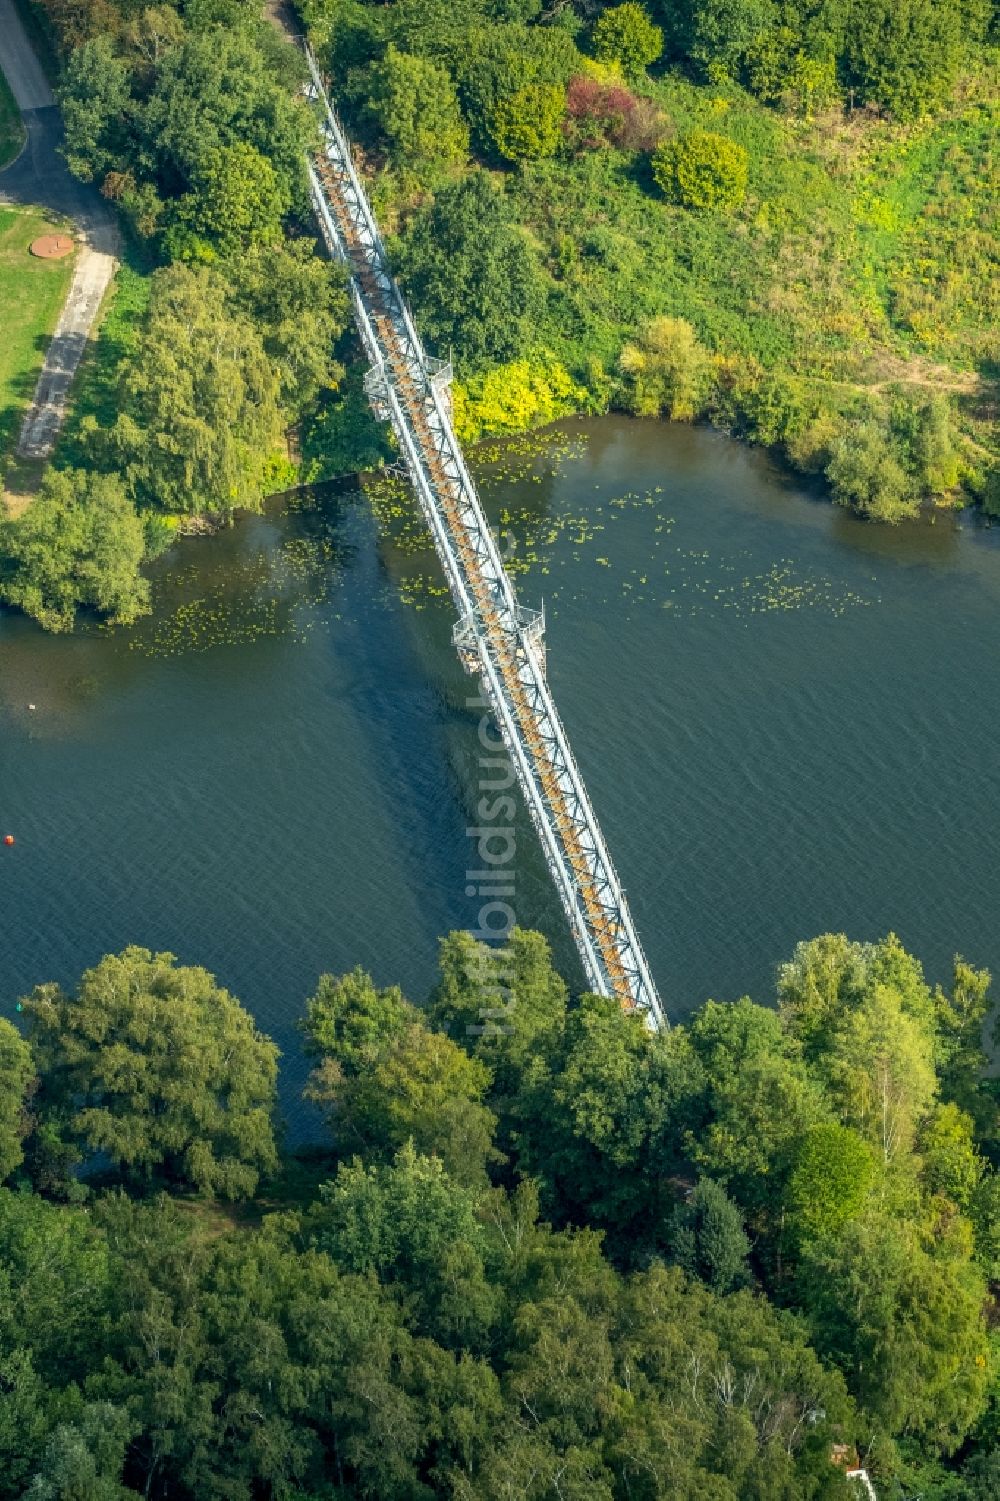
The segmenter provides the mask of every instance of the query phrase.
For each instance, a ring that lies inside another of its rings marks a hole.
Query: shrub
[[[919,499],[884,427],[874,419],[851,426],[833,442],[826,474],[837,503],[853,507],[872,519],[894,523],[916,514],[919,509]]]
[[[746,149],[725,136],[698,130],[665,145],[653,155],[652,167],[655,180],[667,198],[685,208],[717,212],[735,209],[742,202],[746,192],[748,176],[748,155]]]
[[[581,75],[572,80],[567,91],[566,108],[566,133],[577,146],[592,148],[605,143],[624,150],[652,150],[662,133],[664,117],[651,101],[638,98],[621,83],[603,83],[590,76]]]
[[[1000,464],[991,468],[987,474],[982,497],[982,506],[987,515],[993,517],[1000,517]]]
[[[641,5],[629,1],[604,12],[596,22],[593,32],[594,53],[598,60],[607,63],[619,63],[626,78],[640,77],[648,66],[659,58],[663,49],[663,32],[652,21]]]
[[[487,433],[515,432],[542,425],[592,406],[590,393],[575,382],[562,364],[550,356],[511,362],[454,388],[454,419],[456,432],[462,442],[474,442]]]
[[[692,324],[681,318],[663,316],[652,321],[644,330],[638,343],[626,343],[621,355],[620,366],[627,383],[626,402],[635,415],[656,416],[665,413],[673,420],[691,420],[703,411],[711,382],[712,364],[710,353],[700,344]]]
[[[526,84],[512,95],[500,100],[493,110],[489,120],[490,134],[500,154],[513,163],[553,156],[562,140],[562,127],[566,109],[566,92],[560,86],[547,84]]]
[[[952,414],[947,401],[941,394],[930,400],[919,415],[916,431],[912,447],[915,470],[919,481],[931,495],[940,495],[954,490],[959,484],[961,469],[960,457],[954,442],[954,430]]]

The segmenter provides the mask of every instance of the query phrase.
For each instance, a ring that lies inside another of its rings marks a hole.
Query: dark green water
[[[547,601],[550,677],[669,1011],[679,1017],[705,997],[771,996],[773,969],[799,939],[832,927],[866,939],[894,928],[942,980],[955,950],[1000,972],[1000,925],[997,913],[1000,533],[943,517],[935,526],[879,531],[797,491],[766,459],[709,432],[608,418],[517,445],[484,473],[490,517],[510,535],[525,602]],[[303,1074],[294,1025],[319,971],[361,964],[421,1000],[433,980],[437,935],[475,921],[478,903],[465,895],[478,720],[450,644],[451,610],[420,532],[388,502],[380,540],[366,501],[336,493],[243,522],[217,540],[183,542],[158,566],[156,615],[133,630],[50,638],[14,615],[0,616],[0,823],[18,842],[0,853],[0,1009],[11,1016],[17,995],[39,980],[69,981],[103,953],[135,941],[211,967],[286,1050],[286,1104],[290,1111]],[[548,930],[567,969],[575,965],[532,835],[522,826],[516,863],[519,921]]]

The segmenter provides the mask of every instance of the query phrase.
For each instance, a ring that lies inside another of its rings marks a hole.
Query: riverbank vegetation
[[[863,945],[832,934],[801,945],[778,973],[776,1005],[706,1003],[684,1023],[656,1037],[605,998],[569,998],[541,936],[517,931],[502,955],[455,933],[442,944],[439,983],[423,1009],[360,972],[321,979],[301,1022],[313,1069],[306,1092],[326,1120],[326,1145],[281,1159],[275,1109],[278,1052],[211,974],[137,947],[101,960],[71,993],[45,983],[22,1001],[26,1035],[0,1027],[0,1498],[400,1498],[752,1501],[857,1495],[843,1470],[862,1462],[883,1498],[988,1501],[1000,1483],[1000,1408],[994,1298],[1000,1273],[1000,1108],[981,1045],[990,977],[957,960],[950,990],[933,989],[895,938]]]
[[[436,353],[456,355],[469,433],[504,427],[482,378],[553,370],[580,410],[614,403],[641,414],[708,419],[742,437],[777,448],[798,469],[823,476],[836,500],[874,518],[897,522],[930,501],[949,504],[996,494],[998,305],[996,36],[988,5],[919,0],[901,15],[892,4],[703,0],[677,5],[554,0],[368,3],[364,0],[304,0],[302,12],[361,148],[383,222],[394,230],[397,263]],[[508,249],[495,258],[490,249],[500,232]]]
[[[66,157],[73,172],[119,206],[129,247],[97,341],[81,369],[75,409],[30,513],[0,526],[0,597],[28,610],[50,629],[70,629],[78,607],[95,607],[115,621],[128,622],[148,608],[148,588],[140,569],[190,518],[225,520],[237,509],[258,509],[265,494],[284,488],[297,474],[289,436],[342,377],[334,350],[348,320],[341,272],[316,253],[305,182],[305,160],[316,126],[300,90],[302,61],[247,0],[140,7],[127,3],[65,6],[56,0],[40,6],[60,62],[58,94],[66,125]],[[93,577],[111,573],[115,585],[94,593]],[[97,503],[114,490],[115,507]]]
[[[302,0],[301,16],[348,120],[398,267],[433,352],[456,360],[455,421],[465,441],[614,405],[641,415],[705,421],[772,448],[864,516],[889,522],[975,497],[1000,514],[997,409],[998,319],[996,22],[985,0],[914,0],[901,22],[895,6],[767,0],[606,5],[596,0]],[[367,415],[359,379],[343,383],[338,343],[349,323],[341,273],[317,254],[303,167],[318,126],[301,93],[303,60],[262,17],[256,0],[180,0],[147,8],[127,0],[35,0],[58,64],[68,163],[119,207],[131,247],[100,341],[83,368],[79,403],[54,462],[87,475],[69,487],[85,508],[97,475],[114,480],[141,521],[150,558],[183,526],[225,519],[286,484],[372,463],[387,454],[385,435]],[[106,563],[57,547],[60,530],[85,543],[98,529],[74,526],[48,484],[32,540],[0,526],[0,598],[23,603],[51,627],[67,628],[95,598],[85,579]],[[132,587],[115,589],[112,620],[129,621],[148,606],[131,533],[102,527],[101,554]],[[64,569],[38,573],[47,530]]]

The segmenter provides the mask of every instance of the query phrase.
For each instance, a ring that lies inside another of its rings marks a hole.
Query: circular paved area
[[[60,259],[70,254],[74,247],[74,240],[67,234],[48,234],[36,238],[29,246],[30,253],[38,258],[49,259]]]

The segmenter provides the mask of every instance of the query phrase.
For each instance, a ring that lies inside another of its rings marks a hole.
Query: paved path
[[[71,385],[105,292],[115,272],[120,251],[120,235],[115,215],[95,187],[78,182],[69,172],[59,152],[63,137],[62,123],[56,103],[12,0],[0,0],[0,64],[25,120],[27,142],[19,157],[0,176],[0,203],[40,206],[75,221],[80,248],[71,285],[18,440],[17,453],[21,457],[46,459],[50,454],[65,416]]]

